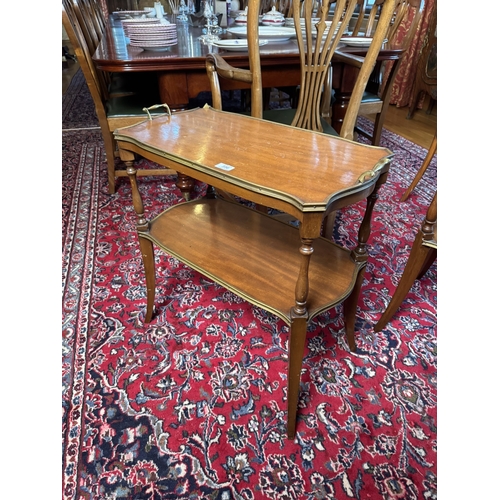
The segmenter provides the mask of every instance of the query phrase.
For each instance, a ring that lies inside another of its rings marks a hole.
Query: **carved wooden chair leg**
[[[384,173],[378,180],[374,190],[368,197],[364,216],[358,231],[358,244],[356,248],[351,251],[351,256],[360,267],[354,287],[351,293],[344,303],[345,329],[350,351],[355,353],[356,349],[354,334],[357,304],[361,287],[363,281],[368,254],[367,245],[371,230],[371,222],[373,210],[376,202],[379,196],[377,192],[386,179],[388,173]]]
[[[434,106],[436,102],[436,101],[434,98],[430,97],[428,106],[426,112],[427,115],[429,115],[432,113]]]
[[[412,119],[413,117],[418,104],[421,97],[422,92],[424,92],[424,90],[419,88],[414,90],[413,94],[414,98],[414,101],[410,103],[410,105],[409,110],[407,115],[407,119]]]
[[[437,133],[433,139],[426,156],[420,168],[412,182],[400,199],[401,202],[405,201],[414,189],[424,174],[431,162],[437,150]]]
[[[137,216],[136,228],[137,228],[141,253],[145,270],[147,294],[147,306],[145,318],[146,323],[150,322],[153,314],[155,294],[155,274],[154,251],[152,242],[141,236],[141,232],[149,231],[149,224],[144,216],[144,205],[137,184],[137,170],[134,165],[133,159],[133,153],[122,151],[120,153],[121,158],[124,159],[127,167],[127,173],[130,179],[133,205]]]
[[[288,350],[288,392],[287,396],[288,400],[287,407],[288,411],[287,428],[287,435],[289,439],[295,438],[296,428],[297,413],[300,385],[300,380],[307,328],[307,319],[304,317],[293,317],[290,329],[290,334]]]
[[[149,323],[152,319],[154,310],[155,290],[155,273],[154,250],[152,242],[139,236],[139,242],[145,271],[147,294],[147,304],[145,318],[145,323]]]
[[[437,257],[437,249],[431,249],[428,253],[426,258],[423,264],[422,265],[421,269],[417,276],[417,279],[421,279],[426,273],[431,266],[433,264]]]
[[[392,298],[389,304],[374,328],[374,332],[379,332],[384,328],[394,315],[405,298],[418,276],[422,273],[423,269],[427,270],[429,266],[425,269],[427,263],[430,255],[435,256],[435,249],[423,246],[418,242],[414,242],[409,258],[400,281]]]
[[[344,314],[346,335],[350,351],[352,352],[356,352],[355,334],[354,336],[357,305],[364,276],[365,266],[359,271],[355,285],[350,295],[344,302]]]

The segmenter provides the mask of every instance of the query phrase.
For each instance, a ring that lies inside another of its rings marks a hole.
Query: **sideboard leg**
[[[294,317],[294,313],[292,309],[292,322],[290,328],[290,334],[288,350],[288,401],[287,438],[294,439],[296,431],[296,425],[297,413],[300,385],[300,380],[307,328],[307,319],[304,317]]]

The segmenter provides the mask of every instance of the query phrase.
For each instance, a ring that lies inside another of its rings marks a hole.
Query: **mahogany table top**
[[[191,176],[194,169],[198,175],[209,176],[212,185],[230,190],[238,187],[244,191],[247,198],[252,200],[254,196],[267,196],[304,212],[325,212],[334,201],[355,193],[372,180],[376,179],[380,171],[386,170],[392,154],[388,149],[364,145],[329,135],[231,113],[231,127],[227,126],[227,113],[206,107],[147,120],[130,128],[123,128],[115,131],[115,137],[120,143],[127,142],[129,147],[138,146],[143,154],[148,150],[161,163],[159,156],[176,163],[175,169]],[[193,141],[192,137],[198,137],[199,141]]]
[[[111,15],[103,37],[93,59],[99,69],[111,72],[138,71],[157,71],[168,70],[205,69],[205,63],[206,55],[211,52],[223,54],[230,64],[237,67],[248,64],[248,51],[234,52],[203,43],[199,38],[202,34],[201,28],[178,23],[178,43],[165,52],[155,52],[147,51],[127,45],[127,41],[120,21]],[[293,63],[300,64],[297,42],[293,38],[288,41],[263,45],[260,50],[262,66],[280,65]],[[367,49],[348,47],[341,44],[337,50],[363,54]],[[390,59],[392,54],[390,50],[382,49],[379,58]],[[232,34],[228,33],[221,36],[221,38],[233,38]]]

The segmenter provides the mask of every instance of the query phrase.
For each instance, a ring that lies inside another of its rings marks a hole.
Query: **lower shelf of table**
[[[274,313],[290,324],[290,309],[295,305],[295,287],[299,273],[301,256],[299,250],[301,243],[297,228],[241,205],[219,199],[202,199],[179,204],[168,209],[150,222],[150,231],[139,235],[148,239],[163,250],[204,275],[252,303]],[[350,251],[322,238],[313,241],[314,252],[311,257],[309,269],[309,293],[307,303],[309,319],[342,301],[352,290],[360,267],[350,258]]]

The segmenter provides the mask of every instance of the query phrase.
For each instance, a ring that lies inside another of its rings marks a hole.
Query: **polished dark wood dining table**
[[[156,72],[160,97],[163,103],[167,103],[172,111],[188,109],[190,99],[194,99],[202,92],[211,91],[205,65],[206,55],[211,52],[221,54],[232,66],[244,68],[248,66],[248,51],[229,51],[201,41],[202,28],[191,26],[186,23],[177,22],[177,43],[164,52],[153,52],[128,45],[120,19],[111,14],[103,37],[93,57],[94,63],[98,69],[108,72]],[[295,38],[286,41],[269,43],[260,48],[263,88],[296,86],[300,84],[300,63],[298,47]],[[336,91],[336,98],[332,112],[332,125],[339,133],[352,89],[354,85],[357,71],[352,67],[334,59],[332,63],[333,67],[332,86]],[[230,80],[221,80],[221,90],[232,90],[250,88],[247,84]],[[367,49],[339,46],[338,50],[363,55]],[[381,50],[379,59],[392,59],[395,51]],[[236,38],[228,32],[220,38]]]

